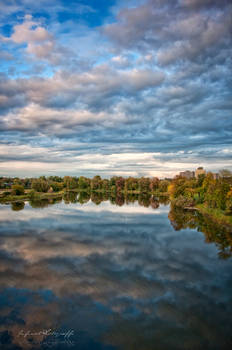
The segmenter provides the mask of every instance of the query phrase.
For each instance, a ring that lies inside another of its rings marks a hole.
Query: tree
[[[124,190],[125,180],[123,177],[117,177],[115,183],[117,192],[122,192]]]
[[[231,213],[232,213],[232,186],[227,194],[226,199],[226,208],[230,214]]]
[[[150,180],[149,178],[141,177],[139,180],[139,188],[140,192],[149,192],[150,188]]]
[[[159,179],[157,177],[153,177],[150,181],[150,189],[152,192],[158,190],[159,184]]]
[[[186,180],[184,177],[178,176],[175,178],[174,178],[172,182],[168,185],[168,189],[167,189],[171,199],[178,198],[176,197],[182,196],[184,195],[186,187]],[[162,184],[163,180],[161,183]]]
[[[41,177],[37,179],[33,179],[32,184],[32,189],[33,189],[38,192],[47,192],[50,186],[49,185],[46,179],[44,181],[44,177]]]
[[[58,182],[52,181],[54,182],[50,182],[50,185],[54,192],[58,192],[62,190],[64,186],[64,183]]]
[[[19,211],[24,209],[25,204],[22,200],[22,202],[15,202],[11,203],[11,209],[14,211]]]
[[[159,183],[159,191],[165,193],[166,193],[168,189],[169,181],[167,180],[161,180]]]
[[[24,188],[23,186],[18,184],[13,184],[11,188],[12,188],[12,194],[15,195],[23,195],[24,193]]]
[[[78,178],[74,177],[66,176],[64,178],[64,185],[68,191],[69,190],[76,189],[78,186]]]
[[[89,179],[85,177],[81,176],[79,177],[78,186],[80,190],[86,190],[90,189],[90,179]]]
[[[101,190],[102,186],[102,180],[100,176],[98,175],[96,175],[96,177],[95,175],[91,181],[91,190],[95,191],[96,190]]]
[[[137,191],[139,186],[138,181],[138,179],[133,177],[130,177],[126,179],[125,182],[125,187],[126,191]]]
[[[108,179],[104,179],[103,181],[102,179],[102,188],[104,192],[108,192],[109,190],[109,180]]]
[[[200,187],[202,186],[204,180],[206,175],[204,174],[199,174],[197,180],[197,186]]]

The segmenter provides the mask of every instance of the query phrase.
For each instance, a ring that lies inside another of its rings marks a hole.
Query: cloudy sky
[[[184,169],[193,169],[202,164],[207,170],[232,169],[232,5],[231,0],[38,0],[0,0],[0,176],[33,176],[59,174],[92,176],[98,174],[105,178],[112,175],[135,176],[171,176]]]

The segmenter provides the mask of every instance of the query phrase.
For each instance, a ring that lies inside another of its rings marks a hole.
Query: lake
[[[112,201],[96,196],[92,200],[87,196],[78,199],[75,197],[57,201],[44,201],[32,203],[15,203],[11,205],[0,205],[0,349],[60,349],[111,350],[116,349],[131,350],[232,349],[232,293],[231,234],[195,212],[177,212],[171,210],[167,201],[133,199],[129,200],[119,199]]]

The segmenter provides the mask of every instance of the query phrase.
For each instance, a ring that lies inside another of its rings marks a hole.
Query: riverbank
[[[159,197],[167,197],[169,193],[156,191],[157,192],[146,192],[135,190],[128,190],[126,191],[124,190],[120,192],[97,190],[92,191],[88,189],[85,190],[81,189],[72,189],[70,190],[62,190],[58,192],[52,192],[48,193],[36,192],[27,191],[22,195],[4,195],[4,191],[0,196],[0,203],[9,203],[18,201],[33,200],[49,199],[58,198],[70,192],[83,193],[92,193],[105,194],[115,196],[119,194],[122,194],[126,196],[129,195],[147,195]]]
[[[232,231],[232,215],[227,215],[226,212],[219,209],[207,208],[209,207],[204,206],[204,204],[198,204],[195,209],[199,211],[202,214],[206,216],[210,217],[211,220],[216,223],[231,229],[231,233]]]
[[[22,195],[9,195],[0,197],[0,203],[4,204],[17,202],[24,201],[33,200],[52,199],[59,198],[63,196],[65,192],[63,190],[58,192],[46,193],[34,192],[33,195],[29,192]]]
[[[78,189],[70,190],[65,189],[58,192],[42,193],[28,190],[22,195],[10,195],[12,194],[5,195],[1,192],[0,203],[5,204],[9,204],[17,202],[30,201],[37,201],[47,199],[47,200],[52,199],[64,198],[68,193],[88,193],[89,197],[91,194],[104,194],[113,197],[121,194],[126,197],[131,195],[144,196],[151,196],[159,198],[165,197],[169,197],[168,193],[156,191],[154,192],[143,192],[136,190],[120,191],[122,192],[117,193],[110,191],[94,190],[96,191],[82,190]],[[230,228],[232,233],[232,215],[229,215],[225,212],[219,209],[214,209],[206,207],[204,204],[188,205],[191,202],[185,198],[181,199],[177,198],[175,201],[171,201],[171,204],[177,205],[179,207],[185,210],[196,210],[205,216],[209,217],[215,223],[225,227]],[[174,204],[174,202],[179,202],[177,203]]]

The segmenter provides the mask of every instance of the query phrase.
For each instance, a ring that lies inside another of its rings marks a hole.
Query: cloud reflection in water
[[[26,203],[24,210],[12,212],[9,206],[1,206],[0,215],[0,281],[1,289],[0,328],[1,340],[6,349],[27,349],[46,348],[45,337],[23,338],[18,336],[20,331],[48,329],[74,329],[74,335],[72,339],[79,349],[154,349],[154,344],[159,349],[228,349],[230,340],[231,306],[232,285],[230,260],[218,260],[216,245],[205,244],[203,234],[195,230],[186,229],[175,232],[168,219],[169,207],[161,205],[158,209],[145,208],[135,203],[119,207],[104,202],[97,206],[90,202],[83,205],[58,203],[45,209],[32,208]],[[61,344],[61,339],[59,344],[53,344],[55,349],[68,348],[68,344]]]

